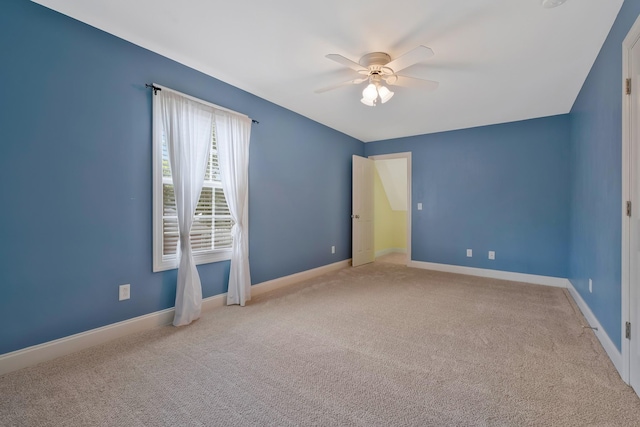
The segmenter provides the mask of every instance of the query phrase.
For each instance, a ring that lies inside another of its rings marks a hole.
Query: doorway
[[[407,265],[410,259],[411,201],[411,153],[397,153],[385,155],[373,156],[369,157],[374,163],[374,245],[376,262],[385,262],[389,263]]]

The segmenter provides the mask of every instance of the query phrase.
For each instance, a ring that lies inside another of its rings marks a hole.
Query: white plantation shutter
[[[207,168],[205,174],[205,181],[209,181],[220,182],[221,179],[219,165],[218,152],[217,141],[215,133],[215,126],[214,128],[212,138],[212,142],[210,154],[207,165]]]
[[[233,224],[225,196],[222,189],[218,160],[218,154],[214,128],[212,139],[212,144],[209,157],[202,191],[196,209],[190,235],[191,244],[194,255],[215,250],[231,248],[232,240],[231,231]],[[163,136],[162,158],[163,176],[162,243],[162,257],[175,257],[179,238],[176,204],[174,195],[166,141]]]
[[[176,204],[172,184],[163,184],[163,255],[175,255],[179,236],[177,217]]]
[[[231,217],[227,201],[221,188],[215,188],[215,205],[214,242],[214,246],[217,248],[231,248],[232,244],[232,235],[231,233],[234,223]]]

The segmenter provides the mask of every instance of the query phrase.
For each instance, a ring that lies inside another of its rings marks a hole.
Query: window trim
[[[152,225],[153,229],[152,236],[153,268],[153,272],[159,272],[178,268],[178,260],[175,255],[165,256],[163,253],[163,222],[162,218],[163,206],[162,139],[162,126],[161,117],[159,109],[155,107],[156,102],[155,98],[152,98],[152,173],[153,184],[152,185]],[[232,251],[230,247],[223,249],[214,249],[209,251],[193,253],[193,257],[196,265],[216,262],[230,260]],[[214,105],[181,93],[179,94],[183,96],[210,105]],[[158,85],[163,90],[171,90]],[[214,106],[215,108],[224,109],[220,107]]]

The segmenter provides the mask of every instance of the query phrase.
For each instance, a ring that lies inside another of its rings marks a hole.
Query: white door
[[[374,215],[374,162],[369,159],[354,155],[352,168],[353,172],[352,181],[352,266],[357,266],[368,263],[373,262],[375,257],[374,246],[374,223],[373,219]]]
[[[632,208],[632,214],[630,220],[630,279],[629,320],[632,328],[629,342],[630,362],[630,383],[637,393],[640,394],[640,317],[639,312],[640,300],[640,91],[638,85],[640,81],[640,41],[636,41],[632,48],[630,61],[631,69],[631,77],[633,84],[630,103],[630,189]]]

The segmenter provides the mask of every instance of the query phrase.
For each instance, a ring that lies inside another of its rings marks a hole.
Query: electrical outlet
[[[495,251],[489,251],[488,254],[488,259],[491,260],[495,260]]]
[[[591,278],[589,278],[589,292],[592,293],[593,291],[593,283]]]
[[[468,257],[472,257],[472,249],[467,249],[466,252],[466,256]]]
[[[331,253],[334,254],[335,254],[336,248],[335,250],[335,246],[331,246]]]
[[[130,284],[119,285],[119,301],[126,300],[130,299]]]

